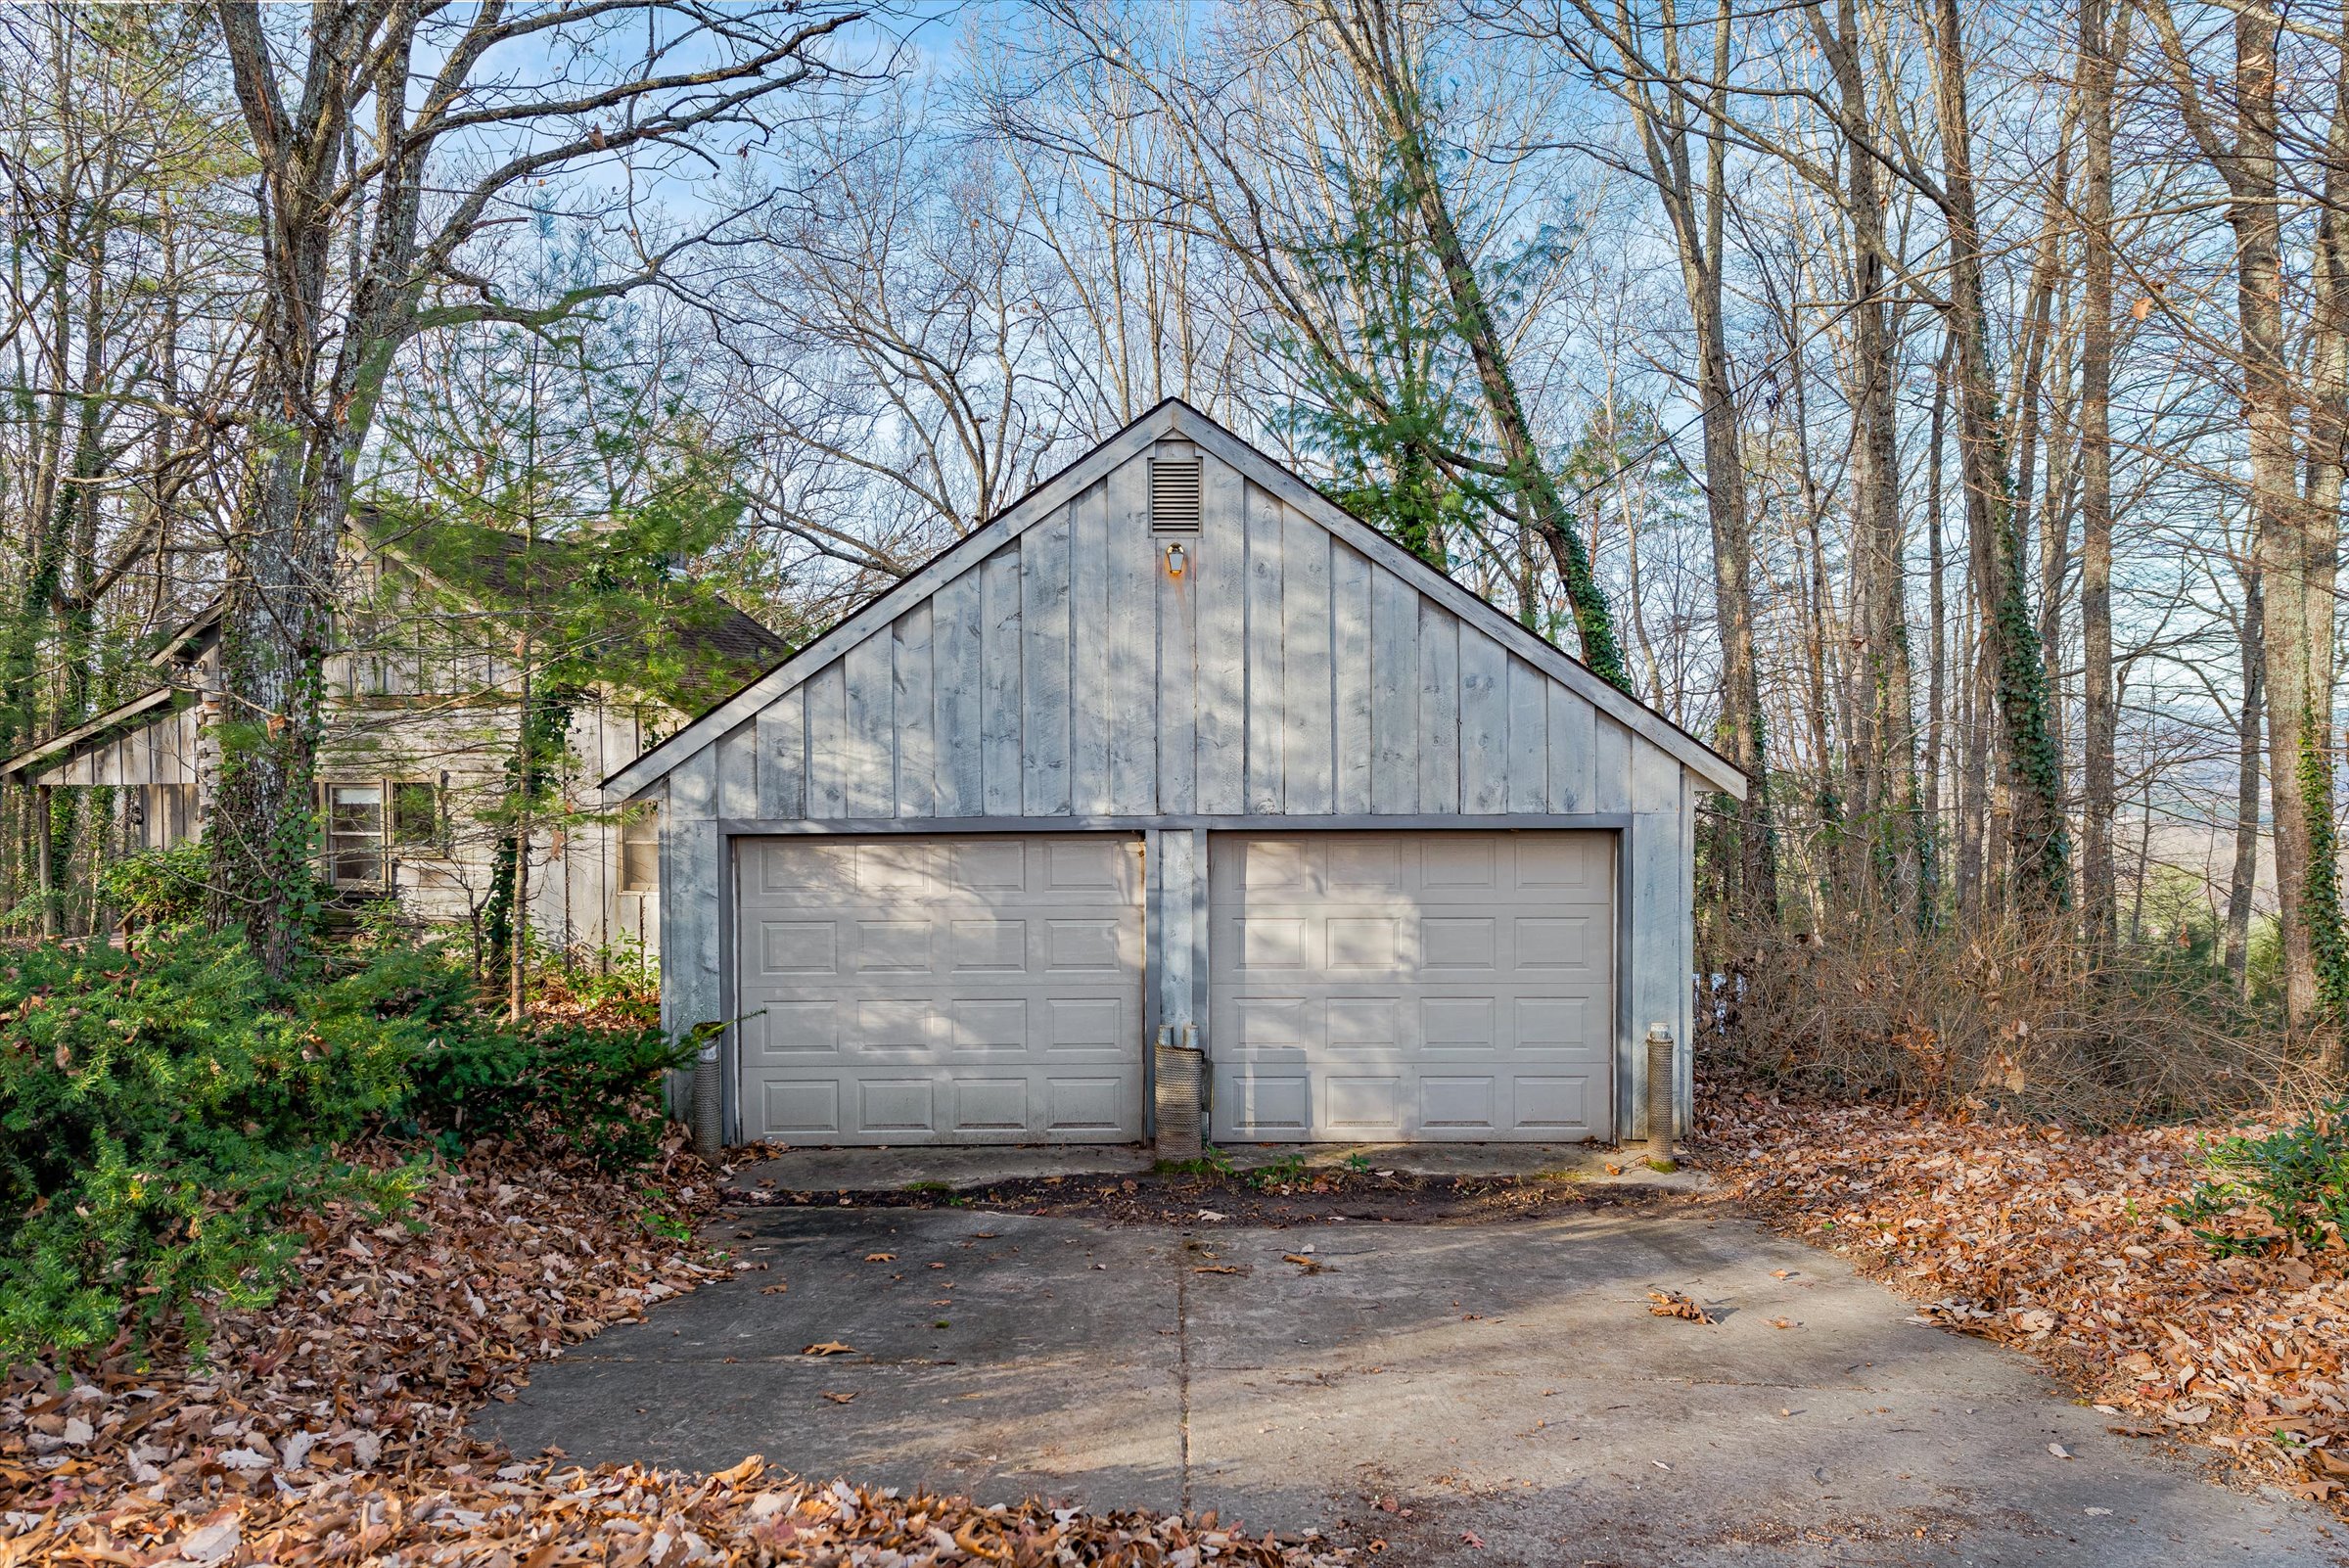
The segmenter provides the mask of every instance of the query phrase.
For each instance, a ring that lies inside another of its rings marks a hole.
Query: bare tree
[[[334,552],[357,458],[396,349],[422,331],[486,319],[543,325],[660,275],[691,238],[636,254],[631,271],[534,301],[511,299],[468,258],[471,244],[527,207],[518,193],[594,164],[627,173],[636,156],[686,152],[711,135],[759,136],[766,101],[816,85],[832,73],[825,44],[865,12],[793,4],[747,10],[681,0],[481,7],[458,15],[401,0],[344,0],[293,14],[223,0],[218,18],[239,106],[260,168],[261,259],[252,432],[256,477],[230,543],[221,670],[226,703],[210,832],[213,918],[242,926],[264,967],[281,974],[293,957],[309,844],[310,783],[321,712],[317,671],[330,635]],[[563,64],[530,69],[526,57]]]

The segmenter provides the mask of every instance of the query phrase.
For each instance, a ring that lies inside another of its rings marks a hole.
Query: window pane
[[[657,806],[646,804],[626,808],[622,818],[621,838],[621,890],[624,892],[651,892],[657,890],[659,865],[659,822]]]
[[[328,786],[327,866],[329,882],[338,886],[372,886],[382,882],[382,847],[384,823],[384,791],[380,785],[336,784]]]
[[[338,886],[372,886],[381,883],[381,853],[372,843],[354,846],[339,843],[331,860],[331,881]]]
[[[403,783],[393,785],[392,815],[392,837],[394,843],[402,845],[431,844],[438,840],[438,791],[432,783]]]
[[[378,786],[334,785],[330,791],[329,832],[339,834],[351,833],[380,834],[382,830],[383,790]]]

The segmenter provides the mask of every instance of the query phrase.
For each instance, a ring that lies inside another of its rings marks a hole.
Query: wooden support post
[[[52,839],[53,833],[52,788],[38,785],[34,792],[35,814],[34,829],[38,882],[41,903],[41,924],[44,937],[54,939],[60,935],[59,910],[55,893]]]

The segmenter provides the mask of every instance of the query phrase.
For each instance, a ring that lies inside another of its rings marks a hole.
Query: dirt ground
[[[1667,1201],[1652,1189],[1596,1185],[1564,1177],[1426,1176],[1403,1172],[1311,1170],[1288,1176],[1274,1169],[1250,1172],[1162,1171],[1108,1177],[1054,1176],[1004,1180],[953,1191],[941,1186],[879,1190],[793,1191],[777,1186],[728,1186],[720,1196],[730,1206],[1000,1211],[1041,1218],[1090,1219],[1116,1224],[1185,1225],[1221,1221],[1250,1225],[1278,1226],[1339,1222],[1490,1222],[1532,1220],[1573,1211]]]

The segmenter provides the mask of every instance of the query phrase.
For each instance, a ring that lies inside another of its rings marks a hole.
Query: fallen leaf
[[[1678,1318],[1710,1325],[1716,1321],[1712,1314],[1686,1295],[1677,1291],[1657,1289],[1647,1292],[1652,1315]]]
[[[811,1344],[806,1347],[801,1354],[819,1357],[853,1353],[853,1347],[846,1343],[837,1341],[828,1341]]]
[[[788,1287],[787,1282],[780,1281],[760,1288],[760,1294],[775,1294],[787,1292]]]
[[[2069,1450],[2060,1443],[2051,1442],[2047,1445],[2047,1450],[2052,1455],[2060,1459],[2070,1459],[2074,1456]]]
[[[823,1391],[822,1398],[832,1403],[845,1406],[852,1402],[857,1396],[857,1392],[845,1392]]]
[[[214,1304],[210,1366],[190,1365],[176,1328],[159,1328],[134,1373],[127,1360],[102,1360],[89,1378],[35,1364],[0,1383],[0,1565],[176,1563],[218,1568],[245,1562],[439,1562],[557,1568],[588,1555],[646,1568],[766,1562],[845,1562],[886,1547],[897,1556],[1008,1565],[1045,1543],[1039,1561],[1176,1561],[1213,1524],[1176,1515],[1087,1511],[1032,1500],[984,1508],[961,1497],[900,1497],[844,1480],[809,1483],[750,1457],[710,1474],[614,1463],[584,1468],[551,1446],[522,1456],[471,1433],[464,1423],[484,1405],[512,1399],[536,1366],[611,1323],[641,1321],[668,1300],[735,1273],[732,1259],[693,1239],[714,1219],[724,1188],[671,1127],[646,1168],[619,1178],[532,1137],[480,1143],[453,1165],[386,1139],[350,1146],[345,1157],[414,1183],[395,1222],[364,1204],[327,1201],[299,1215],[290,1286],[264,1310]],[[1264,1538],[1223,1548],[1215,1560],[1262,1568],[1335,1568],[1347,1559],[1320,1542]],[[29,1431],[59,1442],[34,1471]],[[831,1341],[807,1353],[849,1353]]]
[[[1299,1266],[1306,1273],[1316,1273],[1331,1269],[1331,1266],[1326,1265],[1313,1258],[1296,1253],[1286,1253],[1282,1255],[1283,1261]]]
[[[874,1252],[864,1255],[863,1262],[870,1263],[887,1263],[896,1261],[897,1255],[889,1252]]]
[[[1229,1265],[1209,1265],[1194,1267],[1193,1273],[1212,1274],[1236,1275],[1245,1271],[1240,1267]]]

